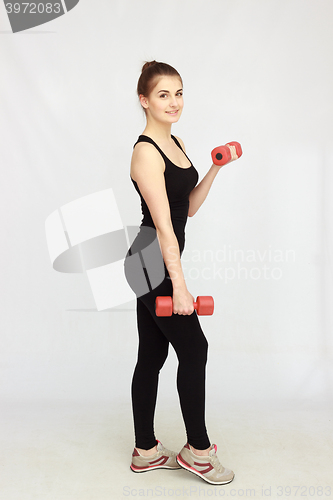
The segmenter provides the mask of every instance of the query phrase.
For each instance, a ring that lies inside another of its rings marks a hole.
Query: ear
[[[148,99],[144,96],[141,94],[140,93],[139,99],[141,104],[143,108],[147,109],[149,107],[148,104]]]

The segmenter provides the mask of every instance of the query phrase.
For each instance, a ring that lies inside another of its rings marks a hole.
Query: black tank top
[[[191,166],[187,168],[180,167],[171,162],[169,159],[154,141],[149,137],[141,134],[134,146],[140,142],[148,142],[154,145],[163,157],[165,164],[165,169],[164,173],[166,189],[170,207],[171,218],[175,234],[177,238],[181,252],[183,251],[185,240],[185,236],[184,232],[188,216],[189,202],[189,194],[196,185],[198,181],[199,177],[198,173],[191,161],[183,150],[179,142],[175,137],[170,135],[176,144],[183,152],[185,156],[189,159]],[[142,195],[136,182],[131,178],[133,184],[141,199],[141,208],[143,217],[141,221],[141,226],[147,226],[155,228],[149,209]]]

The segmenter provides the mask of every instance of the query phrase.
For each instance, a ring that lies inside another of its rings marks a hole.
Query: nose
[[[172,98],[171,99],[170,106],[174,108],[175,107],[177,107],[177,101],[175,96]]]

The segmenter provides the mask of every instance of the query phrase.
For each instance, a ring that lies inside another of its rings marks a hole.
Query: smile
[[[170,114],[174,114],[178,113],[179,110],[174,111],[166,112],[166,113]]]

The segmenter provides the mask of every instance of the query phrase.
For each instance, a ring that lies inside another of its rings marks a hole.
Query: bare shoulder
[[[134,148],[132,156],[131,165],[131,177],[137,182],[137,178],[156,173],[160,173],[163,174],[165,169],[165,165],[160,153],[151,143],[143,142],[139,142]]]
[[[185,152],[186,152],[184,143],[180,137],[174,136],[179,142],[182,147],[182,148],[184,151]]]

